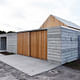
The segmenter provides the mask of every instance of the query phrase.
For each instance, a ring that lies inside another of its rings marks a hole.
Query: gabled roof
[[[72,22],[61,18],[53,15],[50,15],[42,25],[41,28],[46,28],[59,26],[66,26],[73,29],[80,30],[80,26],[76,25],[78,24],[72,23]]]
[[[61,18],[56,16],[54,16],[55,18],[62,22],[68,26],[70,26],[76,28],[80,28],[80,26],[79,26],[76,24],[72,22]]]

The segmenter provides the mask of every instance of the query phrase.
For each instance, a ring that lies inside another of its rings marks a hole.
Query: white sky
[[[76,23],[76,24],[80,25],[80,0],[0,0],[0,30],[11,31],[9,30],[14,31],[19,31],[26,30],[35,29],[39,28],[46,19],[50,14],[55,15],[68,20]]]

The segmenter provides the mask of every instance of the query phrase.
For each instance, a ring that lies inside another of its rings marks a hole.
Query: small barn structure
[[[17,33],[17,43],[18,41],[17,46],[17,53],[23,55],[32,57],[41,59],[51,61],[57,61],[61,63],[62,64],[73,61],[77,59],[78,59],[78,36],[80,33],[78,30],[74,30],[73,28],[73,30],[70,28],[68,28],[64,26],[59,26],[57,27],[53,27],[46,29],[29,31],[25,31]]]
[[[46,21],[44,22],[40,28],[41,29],[27,31],[23,31],[15,33],[10,33],[6,34],[6,50],[7,52],[11,52],[26,56],[32,57],[44,60],[51,61],[51,62],[56,61],[62,64],[73,61],[79,58],[80,56],[80,29],[78,29],[79,26],[73,23],[60,18],[55,16],[50,15]],[[1,35],[0,37],[1,39]]]

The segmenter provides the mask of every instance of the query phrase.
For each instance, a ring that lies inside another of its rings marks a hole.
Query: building
[[[0,43],[1,41],[0,47],[1,45],[0,49],[5,51],[6,50],[8,52],[16,53],[21,55],[28,56],[41,59],[50,61],[54,62],[52,61],[57,61],[61,63],[62,64],[73,61],[79,58],[80,56],[80,44],[79,46],[80,40],[80,29],[78,29],[79,26],[75,24],[68,21],[62,19],[58,17],[50,15],[48,18],[43,24],[40,28],[40,29],[28,31],[23,31],[15,33],[11,33],[5,34],[5,41],[2,37],[4,37],[3,35],[0,35]],[[6,46],[6,49],[5,47],[4,49],[2,45]],[[4,40],[4,44],[3,42]]]

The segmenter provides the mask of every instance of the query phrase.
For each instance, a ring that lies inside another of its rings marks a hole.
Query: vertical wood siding
[[[30,49],[29,51],[30,47],[30,43],[29,45],[30,41],[30,37],[29,39],[30,35],[29,32],[25,32],[27,33],[18,33],[17,37],[18,37],[17,41],[18,39],[17,44],[17,53],[22,55],[29,56],[30,54]]]
[[[17,43],[18,47],[17,49],[19,50],[17,50],[18,54],[25,55],[25,56],[29,56],[41,59],[47,60],[47,31],[43,30],[45,31],[38,31],[30,32],[18,33],[18,45]]]
[[[18,54],[22,54],[22,33],[18,33],[17,38],[17,52]]]
[[[36,58],[45,59],[46,61],[47,57],[47,31],[38,31],[34,32],[31,32],[31,56]]]
[[[65,24],[54,17],[55,16],[50,15],[44,23],[42,24],[40,28],[48,28],[60,26],[69,26]]]

